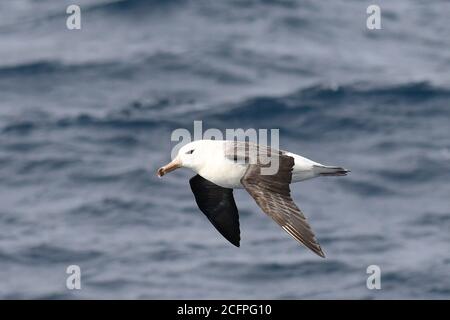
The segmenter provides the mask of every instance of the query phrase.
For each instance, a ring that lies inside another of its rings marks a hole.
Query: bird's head
[[[158,169],[157,173],[158,177],[162,177],[163,175],[181,167],[184,167],[192,169],[195,171],[198,171],[198,169],[202,164],[205,160],[205,153],[201,151],[203,151],[203,145],[202,140],[198,140],[187,144],[181,148],[178,152],[176,157],[169,163],[165,165]]]

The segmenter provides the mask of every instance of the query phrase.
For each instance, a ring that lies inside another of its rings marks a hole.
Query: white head
[[[161,177],[166,174],[178,168],[183,167],[189,168],[195,170],[193,171],[198,171],[200,167],[204,164],[207,159],[208,155],[205,151],[205,146],[210,141],[204,140],[197,140],[189,143],[180,148],[177,155],[171,162],[160,168],[157,172],[158,177]]]

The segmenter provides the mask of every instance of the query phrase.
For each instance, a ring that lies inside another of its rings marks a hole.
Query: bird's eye
[[[194,149],[187,151],[186,154],[192,154],[194,151]]]

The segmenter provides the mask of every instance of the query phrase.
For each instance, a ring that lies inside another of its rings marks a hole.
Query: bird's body
[[[228,141],[218,140],[200,140],[206,142],[201,146],[201,150],[209,153],[206,164],[200,167],[197,172],[200,176],[224,188],[229,188],[233,189],[238,188],[243,188],[243,187],[240,181],[246,170],[247,166],[243,164],[237,163],[230,159],[224,156],[225,144]]]
[[[196,144],[196,151],[201,152],[208,155],[204,164],[194,171],[204,178],[222,187],[227,188],[236,189],[243,188],[241,180],[247,169],[249,164],[235,162],[231,157],[227,157],[225,153],[230,144],[234,144],[234,141],[218,140],[198,140],[202,143],[193,142],[193,148]],[[313,178],[321,174],[320,168],[328,168],[328,167],[296,154],[288,152],[281,151],[286,155],[294,158],[294,166],[292,172],[292,179],[291,183],[297,182]]]
[[[240,246],[240,235],[238,211],[233,196],[233,189],[244,188],[254,199],[261,209],[283,228],[286,232],[320,256],[324,257],[324,254],[303,214],[293,201],[290,194],[289,184],[320,176],[333,176],[346,175],[348,170],[338,167],[326,166],[290,152],[274,149],[266,146],[243,142],[220,140],[198,140],[183,146],[179,151],[177,156],[172,162],[158,170],[158,176],[162,176],[166,173],[181,167],[188,167],[198,174],[190,180],[191,188],[200,209],[221,234],[236,246]]]

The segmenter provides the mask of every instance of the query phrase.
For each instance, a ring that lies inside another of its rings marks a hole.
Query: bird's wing
[[[291,156],[280,155],[278,172],[273,175],[262,175],[261,170],[262,166],[259,164],[250,164],[245,174],[241,179],[241,183],[248,192],[255,200],[259,207],[285,230],[289,234],[295,239],[310,249],[321,257],[325,256],[310,227],[304,215],[292,200],[289,187],[292,177],[292,169],[294,165],[294,160]]]
[[[219,232],[229,241],[234,245],[238,247],[240,246],[240,234],[238,210],[233,197],[233,190],[231,189],[221,187],[205,179],[198,174],[190,179],[190,185],[194,195],[197,204],[200,209]]]
[[[269,157],[269,158],[273,155],[282,154],[286,153],[285,152],[268,146],[255,144],[250,142],[244,141],[227,141],[225,145],[224,153],[225,157],[231,160],[244,162],[247,164],[256,164],[263,157]]]

